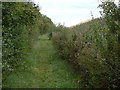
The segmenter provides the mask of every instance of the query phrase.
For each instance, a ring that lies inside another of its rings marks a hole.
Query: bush
[[[60,54],[63,59],[68,61],[75,70],[79,77],[78,83],[80,87],[85,88],[85,87],[88,88],[114,88],[119,87],[119,81],[120,75],[119,68],[120,64],[118,54],[118,46],[117,37],[119,36],[114,34],[108,35],[109,33],[107,25],[104,21],[106,19],[95,19],[79,26],[73,27],[72,29],[70,28],[67,29],[65,28],[55,35],[52,39],[54,45],[55,45],[57,50]],[[112,42],[111,46],[110,43],[110,42]]]
[[[38,6],[31,2],[2,2],[2,37],[3,35],[2,42],[2,57],[3,73],[2,71],[3,77],[3,81],[4,83],[4,79],[12,72],[15,72],[16,68],[20,66],[24,68],[25,68],[26,65],[24,64],[25,60],[24,58],[31,49],[33,44],[37,39],[40,34],[44,32],[45,34],[48,30],[48,26],[49,28],[50,24],[52,28],[50,29],[53,29],[54,25],[51,20],[47,17],[43,15],[38,11],[40,11],[38,7]]]

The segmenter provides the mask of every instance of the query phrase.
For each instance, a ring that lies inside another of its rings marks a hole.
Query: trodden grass
[[[66,61],[62,60],[61,59],[53,46],[51,40],[49,40],[47,35],[43,35],[39,37],[39,38],[34,45],[32,49],[30,54],[27,56],[26,57],[26,64],[28,67],[28,70],[24,71],[25,70],[20,70],[20,67],[17,72],[13,73],[10,74],[7,78],[5,82],[6,86],[5,84],[4,87],[15,88],[76,88],[78,87],[76,83],[75,83],[77,79],[77,76],[74,71],[69,65]],[[32,68],[29,69],[29,67],[30,67]]]

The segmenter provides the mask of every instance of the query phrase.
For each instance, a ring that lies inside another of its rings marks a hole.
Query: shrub
[[[24,64],[25,60],[24,58],[31,49],[33,44],[37,39],[40,34],[44,32],[45,34],[48,30],[48,28],[51,24],[52,26],[51,30],[52,28],[53,30],[54,25],[51,20],[47,17],[43,15],[38,11],[40,11],[38,6],[31,2],[2,2],[2,36],[2,57],[3,73],[2,71],[3,77],[3,81],[4,83],[4,79],[12,72],[15,72],[16,68],[20,66],[24,68],[25,68],[26,65]]]

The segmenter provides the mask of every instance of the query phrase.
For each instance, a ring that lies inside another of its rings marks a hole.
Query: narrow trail
[[[9,81],[10,85],[9,83],[8,87],[18,87],[37,88],[77,88],[77,86],[75,82],[77,76],[76,75],[73,70],[66,61],[60,59],[59,55],[58,54],[52,44],[52,41],[48,39],[48,37],[47,35],[43,35],[42,37],[41,35],[34,45],[33,49],[32,47],[32,52],[30,56],[27,57],[27,58],[29,61],[30,62],[25,64],[29,64],[32,68],[32,73],[24,72],[18,72],[21,74],[15,74],[10,76],[7,81]]]

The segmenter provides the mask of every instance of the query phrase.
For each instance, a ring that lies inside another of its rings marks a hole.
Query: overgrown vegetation
[[[62,60],[61,59],[52,44],[52,41],[48,39],[48,35],[46,34],[44,35],[40,35],[38,40],[36,41],[35,42],[31,50],[31,54],[30,52],[25,58],[26,62],[26,65],[30,68],[31,66],[31,70],[23,70],[19,67],[14,73],[9,73],[11,74],[7,76],[5,81],[4,82],[3,87],[6,88],[77,88],[77,84],[75,82],[77,79],[76,75],[73,70],[68,63]]]
[[[72,66],[76,71],[78,74],[80,79],[78,80],[79,84],[80,87],[85,88],[83,87],[90,88],[119,88],[120,82],[120,52],[119,54],[120,48],[120,26],[119,28],[120,22],[120,8],[113,2],[104,2],[98,7],[101,7],[103,10],[103,15],[105,15],[101,18],[94,19],[86,23],[81,24],[70,28],[61,27],[61,31],[58,32],[54,34],[53,39],[52,37],[53,42],[57,49],[63,59],[69,61]]]
[[[94,19],[88,22],[68,28],[62,25],[55,26],[51,20],[51,19],[44,15],[43,15],[39,12],[40,10],[38,6],[31,2],[3,2],[2,5],[2,37],[3,35],[2,42],[2,48],[3,70],[2,75],[3,73],[3,83],[5,87],[5,85],[4,81],[8,75],[12,72],[15,72],[18,67],[20,66],[25,67],[22,69],[31,68],[26,66],[26,62],[24,57],[25,57],[32,47],[35,41],[38,40],[38,36],[42,34],[49,33],[49,39],[52,39],[53,43],[61,57],[63,59],[69,62],[72,68],[75,69],[76,73],[79,77],[80,78],[76,81],[79,85],[79,87],[84,88],[120,88],[120,33],[120,7],[115,4],[113,3],[115,2],[104,2],[98,6],[103,9],[103,17]]]
[[[40,10],[38,6],[31,2],[2,2],[2,37],[3,35],[2,42],[2,61],[3,59],[2,63],[3,67],[2,71],[3,77],[3,83],[5,78],[8,74],[15,71],[17,67],[22,66],[23,66],[25,70],[25,66],[26,67],[24,58],[30,50],[31,49],[33,44],[35,40],[37,40],[39,35],[42,34],[43,34],[53,29],[55,26],[53,23],[47,16],[43,15],[39,12]]]

